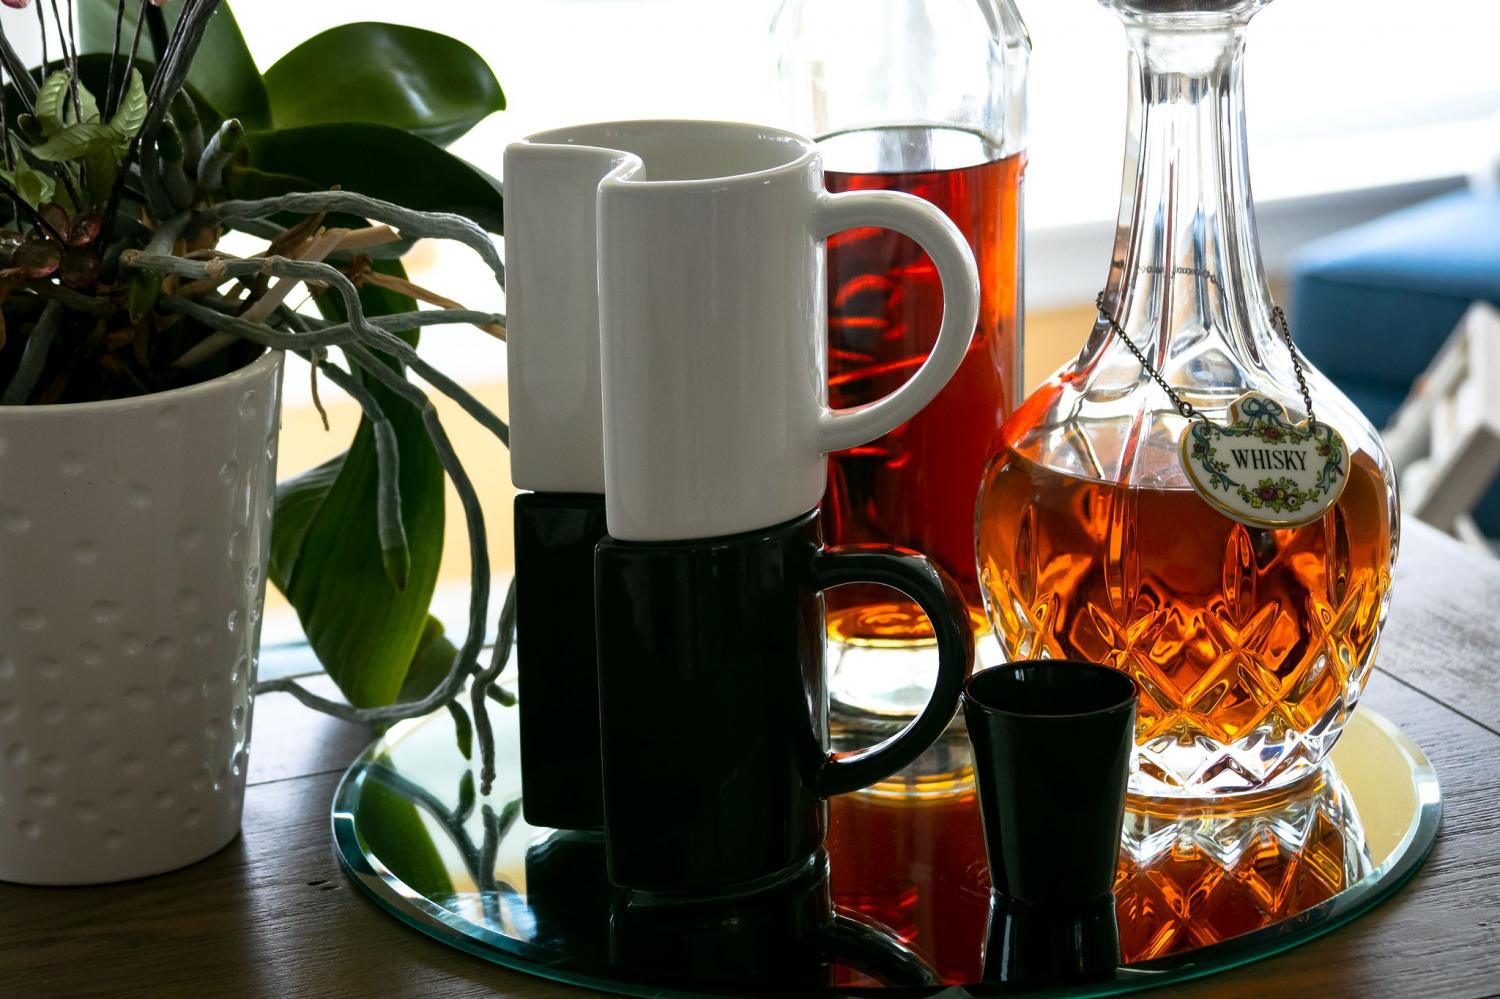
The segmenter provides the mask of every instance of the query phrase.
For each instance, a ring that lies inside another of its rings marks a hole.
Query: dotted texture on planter
[[[272,355],[215,382],[152,397],[79,407],[7,407],[0,410],[0,846],[0,879],[36,883],[88,883],[142,876],[189,864],[226,844],[238,830],[252,718],[251,705],[275,480],[275,436],[279,420],[280,358]]]

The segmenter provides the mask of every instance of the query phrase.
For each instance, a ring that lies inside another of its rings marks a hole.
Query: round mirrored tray
[[[784,893],[714,911],[636,918],[609,886],[600,836],[529,827],[521,817],[516,711],[493,708],[499,777],[488,795],[477,794],[477,762],[467,758],[448,712],[396,725],[350,766],[335,796],[332,818],[335,846],[347,871],[378,903],[412,927],[481,958],[538,976],[626,995],[798,993],[962,996],[1017,993],[1019,988],[981,980],[990,904],[979,815],[961,739],[941,743],[911,770],[869,790],[830,803],[827,851]],[[1438,781],[1422,751],[1387,719],[1361,708],[1350,721],[1328,764],[1313,778],[1277,795],[1188,803],[1133,799],[1127,812],[1115,895],[1122,961],[1111,977],[1074,989],[1072,995],[1105,995],[1147,988],[1234,967],[1297,945],[1350,921],[1396,890],[1420,865],[1435,839],[1441,811]]]

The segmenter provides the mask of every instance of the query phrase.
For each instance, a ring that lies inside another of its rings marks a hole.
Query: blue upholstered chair
[[[1451,332],[1470,303],[1482,299],[1500,305],[1500,192],[1468,190],[1446,195],[1311,243],[1294,260],[1291,275],[1291,320],[1300,348],[1326,375],[1336,382],[1379,428],[1385,424]],[[1500,490],[1495,490],[1476,512],[1476,520],[1492,538],[1500,535]]]

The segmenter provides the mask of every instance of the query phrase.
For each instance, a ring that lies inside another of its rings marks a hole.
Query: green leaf
[[[79,96],[85,110],[84,121],[98,117],[98,108],[93,95],[103,96],[108,90],[109,58],[108,53],[80,55],[78,65],[79,75],[85,87]],[[211,128],[224,118],[196,88],[189,86],[187,90],[207,128]],[[8,124],[15,128],[15,119],[22,107],[19,97],[11,84],[5,89]],[[154,67],[149,61],[137,58],[135,66],[147,80],[154,74]],[[66,68],[61,61],[55,60],[48,65],[57,73]],[[66,106],[65,124],[73,118],[70,101]],[[117,63],[115,69],[117,80],[123,69],[123,59]]]
[[[63,127],[63,109],[69,93],[70,76],[65,70],[57,70],[47,76],[38,91],[35,106],[34,114],[45,136],[51,136]]]
[[[446,705],[454,723],[456,741],[460,751],[465,759],[472,759],[473,733],[473,724],[464,706],[458,701],[451,701]]]
[[[472,770],[465,769],[461,778],[456,813],[460,815],[467,815],[471,813],[477,801],[477,794]],[[465,750],[464,756],[470,759],[471,752]],[[467,719],[467,715],[463,716]]]
[[[501,231],[503,202],[499,182],[433,143],[390,126],[364,123],[344,123],[309,126],[247,135],[247,161],[229,171],[226,186],[233,198],[258,198],[287,192],[281,184],[300,178],[317,188],[341,187],[418,210],[459,212],[496,232]]]
[[[414,656],[399,696],[402,701],[421,699],[437,687],[446,677],[458,650],[446,636],[444,626],[437,618],[429,616],[417,652]]]
[[[133,323],[138,323],[153,309],[160,295],[164,277],[160,273],[137,270],[132,273],[127,283],[127,303],[128,313]]]
[[[427,898],[446,898],[452,895],[454,887],[440,848],[419,809],[410,799],[384,782],[381,769],[376,767],[362,784],[357,807],[356,821],[369,852],[378,857],[388,870],[409,888]]]
[[[94,96],[87,87],[81,85],[78,89],[78,98],[82,114],[81,118],[75,119],[85,122],[100,121],[100,115],[98,106]],[[65,119],[76,118],[70,104],[65,109],[64,115]]]
[[[68,162],[82,158],[94,148],[112,149],[116,146],[119,134],[109,125],[88,122],[74,124],[61,129],[40,145],[31,149],[32,155],[41,160],[51,162]]]
[[[0,176],[13,186],[27,203],[38,208],[54,199],[56,188],[56,182],[54,178],[31,167],[25,160],[21,158],[14,173],[0,169]]]
[[[139,71],[133,71],[128,87],[119,104],[116,112],[111,118],[109,124],[123,139],[128,140],[135,137],[140,130],[146,117],[148,108],[147,94]]]
[[[223,117],[237,116],[249,127],[264,128],[270,126],[270,106],[262,79],[228,4],[224,3],[211,18],[187,79]],[[80,30],[79,53],[105,53],[106,62],[113,45],[118,0],[81,0],[78,10]],[[132,2],[127,7],[122,28],[122,48],[128,47],[141,5]],[[169,28],[175,28],[184,6],[179,2],[162,8]],[[149,55],[149,45],[142,41],[143,55]]]
[[[296,477],[277,484],[275,513],[267,578],[282,591],[286,590],[292,577],[304,538],[324,499],[336,480],[347,451]]]
[[[444,476],[417,410],[382,386],[369,383],[398,438],[403,519],[411,555],[411,572],[404,590],[397,591],[385,574],[376,522],[377,461],[371,429],[364,420],[344,458],[312,472],[280,492],[287,505],[278,507],[272,538],[272,578],[297,611],[314,652],[349,701],[359,707],[391,703],[398,699],[422,651],[440,639],[441,629],[427,614],[441,558],[445,513]],[[364,307],[372,316],[415,309],[412,299],[369,286],[360,290]],[[318,303],[332,315],[342,315],[341,303],[324,293]],[[405,275],[398,262],[378,262],[383,272]],[[405,336],[415,344],[415,332]]]
[[[110,195],[118,173],[117,147],[101,146],[89,147],[82,158],[87,184],[87,193],[89,202],[94,205],[102,205],[106,203]]]
[[[351,121],[383,124],[400,128],[443,146],[458,138],[490,113],[504,109],[505,99],[497,80],[482,58],[465,43],[440,33],[394,24],[361,22],[340,25],[305,41],[275,63],[263,76],[275,127],[279,129]]]
[[[50,136],[64,126],[80,122],[98,122],[99,112],[95,99],[86,86],[80,85],[77,89],[78,110],[74,108],[72,91],[69,86],[71,79],[71,73],[65,67],[54,70],[47,78],[38,94],[35,115],[45,135]]]

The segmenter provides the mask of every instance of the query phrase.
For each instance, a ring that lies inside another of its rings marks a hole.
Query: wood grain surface
[[[257,703],[250,787],[241,837],[218,855],[173,874],[113,886],[53,889],[0,885],[0,996],[262,996],[581,997],[595,994],[507,972],[429,940],[375,907],[341,873],[330,843],[328,810],[340,771],[370,737],[369,732],[307,712],[284,695],[270,695]],[[1500,993],[1500,655],[1500,567],[1421,525],[1407,524],[1391,616],[1378,668],[1366,694],[1367,704],[1399,723],[1430,755],[1443,785],[1445,810],[1441,836],[1427,865],[1394,898],[1347,927],[1266,961],[1152,994],[1170,997],[1408,996],[1471,999]]]

